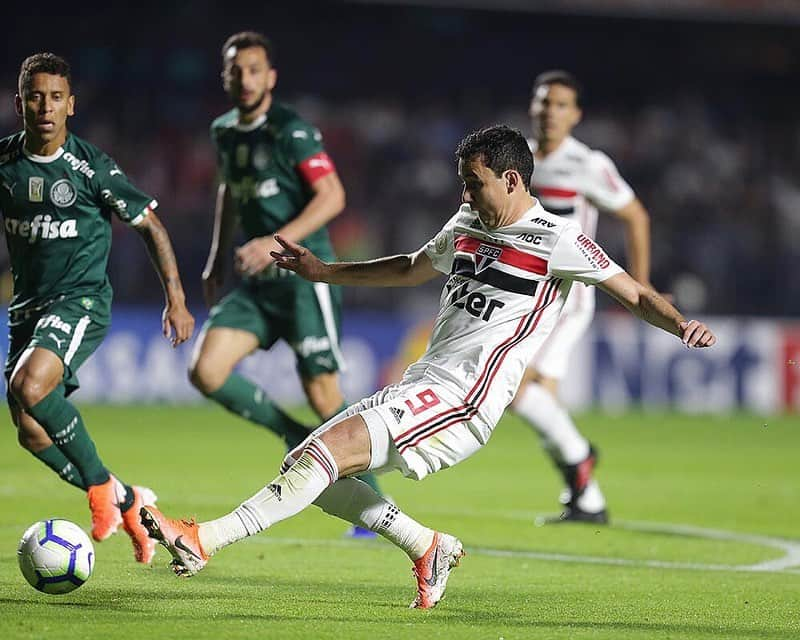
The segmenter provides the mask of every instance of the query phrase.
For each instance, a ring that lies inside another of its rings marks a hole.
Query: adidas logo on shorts
[[[396,420],[398,424],[400,423],[402,418],[404,415],[405,411],[402,409],[394,407],[390,407],[390,411]]]

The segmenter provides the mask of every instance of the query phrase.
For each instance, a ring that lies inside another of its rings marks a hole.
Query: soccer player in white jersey
[[[176,574],[190,577],[203,568],[212,554],[232,543],[258,533],[316,503],[328,513],[378,532],[406,552],[414,564],[418,593],[411,607],[430,608],[442,598],[449,573],[464,554],[461,542],[454,536],[429,529],[409,517],[352,475],[364,472],[397,470],[416,480],[466,459],[485,444],[516,391],[528,361],[552,331],[573,281],[593,283],[616,298],[634,314],[678,337],[689,347],[710,347],[717,340],[704,323],[689,321],[653,290],[638,283],[612,261],[575,223],[547,213],[529,191],[534,160],[522,133],[502,125],[470,133],[457,147],[458,173],[463,183],[463,206],[428,243],[416,252],[363,262],[323,263],[306,248],[276,235],[285,252],[272,254],[277,264],[309,280],[347,285],[416,286],[444,273],[447,277],[428,351],[407,370],[402,380],[355,404],[317,429],[285,458],[278,476],[228,515],[203,523],[169,519],[152,506],[141,508],[143,526],[172,553]]]
[[[564,71],[555,70],[541,73],[534,82],[529,112],[532,119],[534,137],[529,143],[536,159],[531,189],[547,211],[578,224],[586,238],[595,238],[599,210],[612,214],[624,224],[629,272],[640,284],[650,287],[650,234],[648,213],[629,186],[620,176],[613,162],[604,153],[591,149],[570,135],[581,118],[581,87],[572,75]],[[584,521],[606,523],[608,519],[605,498],[592,474],[597,461],[596,451],[579,431],[568,412],[558,399],[559,383],[566,375],[569,355],[590,324],[595,310],[595,291],[591,283],[575,282],[565,303],[564,310],[549,336],[531,361],[513,404],[514,410],[534,427],[541,437],[545,449],[561,472],[566,483],[561,495],[564,511],[554,521]]]

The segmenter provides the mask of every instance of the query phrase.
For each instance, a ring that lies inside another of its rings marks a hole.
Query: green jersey
[[[240,123],[238,109],[234,109],[216,119],[211,126],[211,137],[216,150],[221,182],[225,183],[234,202],[244,232],[248,240],[257,237],[272,235],[301,212],[314,195],[310,183],[317,177],[333,171],[333,167],[324,151],[320,131],[303,120],[287,106],[274,102],[267,113],[251,123]],[[334,260],[327,229],[323,227],[305,238],[301,243],[324,260]]]
[[[111,214],[128,224],[137,225],[157,203],[132,185],[110,157],[89,143],[69,133],[63,146],[50,156],[37,156],[24,150],[24,131],[0,140],[0,204],[13,278],[13,295],[9,308],[10,315],[44,306],[56,299],[70,296],[93,295],[110,301],[112,291],[107,275],[107,265],[111,244]]]

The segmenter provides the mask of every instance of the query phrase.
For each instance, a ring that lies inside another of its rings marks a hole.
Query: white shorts
[[[566,376],[570,354],[591,323],[595,309],[593,296],[594,292],[588,287],[576,282],[570,292],[567,302],[552,331],[535,354],[528,366],[546,377],[561,380]],[[591,300],[580,300],[585,296],[592,296]]]
[[[428,378],[391,385],[353,405],[318,428],[310,437],[317,437],[343,419],[360,413],[366,424],[373,444],[373,459],[378,458],[378,466],[371,465],[370,470],[379,473],[397,469],[407,477],[419,480],[432,473],[452,466],[472,455],[485,444],[491,433],[491,428],[449,388]],[[383,441],[383,452],[375,450],[376,443]],[[388,432],[388,439],[383,435]]]

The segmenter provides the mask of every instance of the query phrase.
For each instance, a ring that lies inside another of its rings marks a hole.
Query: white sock
[[[384,537],[407,553],[413,561],[423,556],[433,542],[434,531],[420,524],[399,510],[396,506],[377,494],[369,485],[355,478],[343,478],[331,485],[315,500],[314,504],[329,514],[375,532]]]
[[[210,555],[222,548],[245,537],[254,535],[271,526],[298,513],[310,504],[330,485],[338,479],[338,467],[331,453],[320,440],[314,439],[307,444],[303,453],[291,467],[229,514],[219,519],[200,524],[199,529],[200,542],[205,552]]]
[[[564,464],[576,464],[584,460],[589,455],[589,443],[580,433],[566,410],[545,387],[537,383],[529,383],[514,403],[514,410],[531,424],[543,439],[545,447],[551,455]]]

